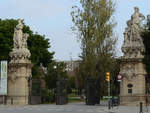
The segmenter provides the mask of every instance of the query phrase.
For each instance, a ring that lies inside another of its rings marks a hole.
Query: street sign
[[[7,61],[1,61],[0,66],[0,95],[7,95]]]
[[[122,80],[122,75],[119,75],[117,76],[118,80],[116,81],[121,82]]]

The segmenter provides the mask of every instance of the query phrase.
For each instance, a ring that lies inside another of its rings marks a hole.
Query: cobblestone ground
[[[139,106],[134,107],[128,106],[129,107],[124,106],[114,107],[113,109],[109,110],[108,111],[108,107],[103,105],[99,106],[101,105],[92,106],[88,106],[83,103],[70,103],[72,104],[64,105],[53,105],[55,104],[47,105],[36,105],[20,106],[6,106],[0,105],[0,113],[139,113]],[[150,107],[148,108],[148,112],[145,106],[143,112],[144,113],[150,113]]]

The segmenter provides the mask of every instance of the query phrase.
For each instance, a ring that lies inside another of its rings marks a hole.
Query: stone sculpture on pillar
[[[13,39],[14,45],[13,43],[14,47],[12,51],[11,53],[10,51],[10,55],[11,59],[10,63],[30,63],[29,59],[31,55],[30,52],[27,47],[27,40],[29,36],[27,33],[23,33],[22,31],[23,27],[23,25],[20,19],[18,20],[18,24],[14,30],[14,35]]]
[[[12,52],[9,53],[11,59],[8,66],[8,94],[6,100],[7,104],[24,105],[28,104],[29,102],[29,84],[28,82],[31,77],[31,71],[32,65],[30,60],[29,59],[31,55],[31,54],[27,47],[27,40],[29,36],[27,33],[23,33],[22,31],[23,27],[22,21],[20,18],[18,21],[18,24],[14,30],[13,43],[13,47]]]
[[[131,20],[128,20],[127,23],[127,27],[125,28],[124,37],[124,43],[122,47],[122,51],[124,54],[124,56],[123,57],[127,59],[130,58],[144,58],[144,54],[143,56],[145,50],[141,36],[141,34],[140,34],[143,29],[142,28],[141,24],[142,22],[145,18],[143,14],[139,13],[139,11],[138,7],[135,7],[134,9],[135,11],[133,15],[131,16]]]
[[[125,28],[124,37],[124,42],[122,47],[122,51],[124,54],[121,59],[120,72],[120,76],[121,74],[123,78],[121,84],[121,90],[120,94],[121,96],[120,100],[122,105],[135,105],[140,103],[138,102],[143,102],[145,103],[145,81],[146,72],[145,67],[143,63],[145,48],[142,40],[141,33],[143,30],[142,26],[142,22],[145,18],[143,14],[140,13],[138,7],[135,7],[134,9],[134,13],[131,17],[131,19],[127,21],[127,27]]]

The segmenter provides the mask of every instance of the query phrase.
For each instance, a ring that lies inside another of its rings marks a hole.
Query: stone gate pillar
[[[8,94],[6,98],[6,103],[9,104],[20,105],[24,105],[28,104],[29,92],[29,88],[28,81],[30,76],[31,78],[31,73],[32,65],[29,59],[30,55],[31,55],[30,52],[27,47],[27,42],[28,34],[22,32],[23,26],[22,22],[19,18],[18,23],[18,25],[16,27],[14,31],[13,44],[13,48],[12,52],[9,53],[10,57],[11,57],[11,61],[9,62],[8,69]]]
[[[124,43],[122,47],[122,51],[124,54],[122,58],[121,57],[120,73],[123,77],[121,84],[120,100],[122,105],[138,105],[140,101],[145,103],[145,97],[146,83],[145,79],[146,73],[145,67],[142,60],[143,60],[144,56],[145,49],[140,32],[141,33],[143,29],[142,28],[141,22],[145,19],[144,15],[140,13],[138,8],[136,6],[134,9],[135,11],[130,20],[127,21],[127,27],[125,28],[124,37]]]

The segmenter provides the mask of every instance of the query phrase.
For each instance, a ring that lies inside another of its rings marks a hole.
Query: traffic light
[[[110,80],[110,73],[108,72],[106,72],[106,81],[109,82]]]

